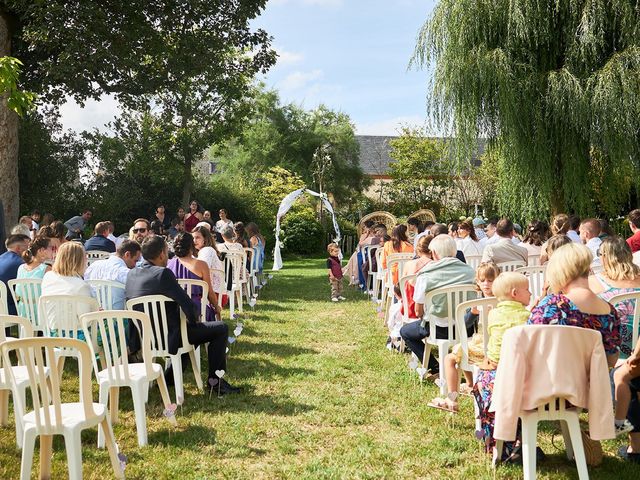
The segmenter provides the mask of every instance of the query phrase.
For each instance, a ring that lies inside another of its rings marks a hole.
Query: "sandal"
[[[458,413],[458,403],[454,401],[449,398],[444,398],[436,397],[426,405],[429,407],[446,411],[452,413]]]
[[[459,386],[459,394],[462,396],[467,396],[471,397],[472,393],[473,387],[466,383],[464,383]]]

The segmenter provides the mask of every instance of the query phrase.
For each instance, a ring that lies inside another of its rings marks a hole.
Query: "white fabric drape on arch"
[[[301,188],[292,192],[283,198],[279,207],[277,215],[276,223],[274,257],[274,262],[272,270],[276,271],[282,269],[283,265],[281,255],[281,244],[279,238],[281,220],[290,209],[298,198],[302,195],[306,193],[316,197],[320,198],[325,208],[331,213],[333,225],[336,235],[333,241],[339,244],[341,239],[341,235],[333,207],[325,194],[321,194],[305,188]]]

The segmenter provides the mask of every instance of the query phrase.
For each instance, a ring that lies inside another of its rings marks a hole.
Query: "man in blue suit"
[[[100,222],[95,226],[94,235],[85,242],[84,247],[86,251],[102,251],[112,253],[116,251],[115,243],[107,238],[110,232],[110,226],[109,222]]]
[[[21,234],[9,235],[5,243],[7,251],[0,256],[0,280],[7,286],[9,280],[16,279],[19,266],[24,263],[21,255],[28,249],[30,240],[29,236]],[[9,293],[7,300],[8,313],[11,315],[17,315],[16,308],[11,295]]]

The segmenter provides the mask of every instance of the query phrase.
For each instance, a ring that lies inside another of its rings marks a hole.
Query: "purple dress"
[[[184,279],[203,280],[202,278],[192,272],[181,263],[180,262],[178,257],[175,257],[168,261],[167,268],[172,271],[177,279]],[[199,311],[201,309],[203,289],[198,286],[193,286],[191,292],[191,299],[198,309]],[[211,306],[207,303],[206,314],[206,318],[201,321],[215,321],[215,312]],[[206,303],[209,300],[204,299]]]

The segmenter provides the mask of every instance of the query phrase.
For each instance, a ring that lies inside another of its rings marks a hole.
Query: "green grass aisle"
[[[386,335],[372,303],[355,291],[346,288],[348,301],[332,305],[323,260],[287,261],[284,270],[277,273],[262,293],[255,313],[247,313],[242,336],[231,346],[228,380],[244,387],[244,393],[217,399],[198,393],[190,373],[186,378],[186,400],[183,412],[178,411],[179,429],[173,432],[162,416],[157,389],[152,389],[148,406],[149,447],[138,448],[130,392],[122,391],[120,423],[114,426],[117,442],[128,457],[127,478],[182,479],[222,478],[239,479],[465,478],[493,479],[488,460],[473,437],[474,426],[471,399],[462,398],[461,413],[455,416],[426,407],[426,402],[438,393],[434,384],[420,385],[407,366],[407,356],[392,353],[384,348]],[[555,428],[543,426],[542,445],[551,458],[538,468],[538,478],[577,478],[574,467],[565,459],[561,437],[555,433],[556,449],[551,443]],[[111,478],[107,453],[95,449],[96,433],[88,430],[83,436],[84,478]],[[0,479],[18,478],[20,458],[12,425],[0,428]],[[590,470],[591,478],[637,478],[640,470],[608,457],[602,467]],[[61,438],[54,441],[54,478],[66,478],[66,459]],[[523,478],[518,467],[500,467],[495,478]],[[70,360],[66,387],[69,391],[74,384]],[[609,442],[605,448],[612,453],[621,442]],[[37,474],[38,461],[36,452],[34,479]]]

